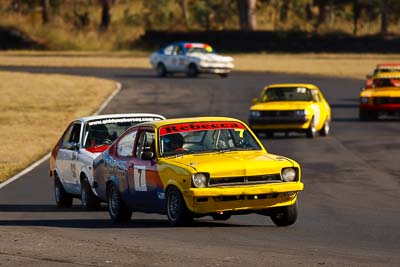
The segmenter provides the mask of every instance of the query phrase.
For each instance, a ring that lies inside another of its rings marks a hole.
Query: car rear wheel
[[[328,119],[326,119],[323,126],[319,132],[320,135],[323,136],[327,136],[329,134],[330,128],[330,123]]]
[[[276,209],[273,214],[270,215],[271,220],[273,221],[275,225],[280,227],[285,226],[289,226],[295,223],[297,219],[298,214],[297,207],[297,203],[296,203],[292,205],[279,208]]]
[[[317,131],[316,131],[314,118],[312,118],[310,124],[309,128],[306,131],[306,136],[309,138],[315,138],[316,136]]]
[[[86,210],[90,211],[91,210],[98,210],[100,206],[100,201],[93,192],[89,183],[88,178],[84,177],[81,182],[81,199],[82,207]]]
[[[170,187],[167,192],[167,201],[166,205],[167,211],[167,215],[169,222],[172,226],[181,226],[186,225],[191,223],[193,219],[193,217],[187,207],[182,195],[179,190],[175,187]]]
[[[54,189],[56,205],[61,208],[68,208],[72,206],[73,200],[72,196],[66,192],[62,184],[57,175],[55,176],[54,185]]]
[[[156,68],[157,76],[160,77],[165,77],[167,75],[167,71],[165,65],[162,63],[158,63]]]
[[[123,200],[117,187],[113,184],[111,184],[108,189],[107,191],[108,207],[109,214],[111,219],[113,223],[118,222],[127,222],[131,219],[132,213],[132,211],[128,209],[128,208],[123,201]]]
[[[190,77],[194,78],[198,76],[198,70],[196,65],[192,63],[192,65],[191,63],[188,67],[187,74],[187,76]]]

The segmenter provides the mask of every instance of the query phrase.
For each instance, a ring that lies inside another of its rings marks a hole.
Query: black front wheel
[[[86,178],[82,179],[81,186],[81,199],[82,207],[86,210],[90,211],[94,210],[98,210],[100,206],[100,201],[97,197],[93,192],[89,183],[88,179],[85,177]]]
[[[270,216],[271,220],[273,221],[276,226],[281,226],[279,227],[285,226],[289,226],[295,223],[297,219],[298,214],[297,207],[297,203],[295,203],[294,205],[277,208],[276,209]]]
[[[156,72],[158,77],[165,77],[167,75],[167,71],[165,65],[162,63],[158,63],[156,68]]]
[[[309,128],[306,131],[306,136],[309,138],[314,138],[316,137],[317,131],[315,127],[315,123],[314,118],[312,118],[310,124]]]
[[[132,211],[128,209],[128,208],[124,202],[117,187],[113,184],[111,184],[108,189],[107,191],[108,205],[108,209],[110,217],[113,223],[118,222],[127,222],[131,219],[132,213]]]
[[[186,225],[191,223],[193,219],[193,217],[187,207],[182,195],[179,190],[175,187],[170,187],[167,192],[167,201],[166,205],[167,211],[167,215],[169,222],[172,226],[181,226]]]
[[[55,201],[57,206],[61,208],[68,208],[72,206],[73,200],[72,196],[66,192],[61,182],[58,177],[59,176],[55,176],[54,185]]]
[[[192,63],[192,64],[189,65],[187,71],[187,76],[190,77],[194,78],[198,76],[198,69],[196,65]]]

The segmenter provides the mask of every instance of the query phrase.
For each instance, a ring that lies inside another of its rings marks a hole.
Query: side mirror
[[[149,150],[146,150],[142,152],[141,157],[142,160],[152,160],[154,158],[154,154],[153,152]]]
[[[65,147],[65,148],[69,150],[73,150],[75,151],[79,149],[79,143],[73,142],[68,142]]]
[[[258,98],[253,98],[252,100],[252,104],[254,104],[258,103]]]

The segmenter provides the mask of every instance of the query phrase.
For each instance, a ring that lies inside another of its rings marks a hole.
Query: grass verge
[[[366,74],[370,73],[377,63],[400,61],[400,55],[396,54],[314,54],[310,53],[304,54],[273,54],[263,53],[261,54],[233,54],[235,61],[235,70],[242,71],[254,71],[305,74],[364,79]],[[150,68],[148,53],[143,51],[126,52],[31,52],[10,51],[6,52],[0,52],[0,66],[37,66],[60,67],[104,67],[127,68]]]
[[[115,82],[96,78],[87,78],[64,75],[18,73],[0,71],[0,93],[1,97],[0,114],[0,140],[6,140],[0,147],[0,182],[14,175],[50,151],[65,128],[68,122],[76,118],[94,113],[99,106],[115,90]]]

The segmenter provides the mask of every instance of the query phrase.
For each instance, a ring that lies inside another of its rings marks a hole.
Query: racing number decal
[[[138,191],[147,191],[146,180],[146,166],[135,166],[134,169],[134,182],[135,190]]]

